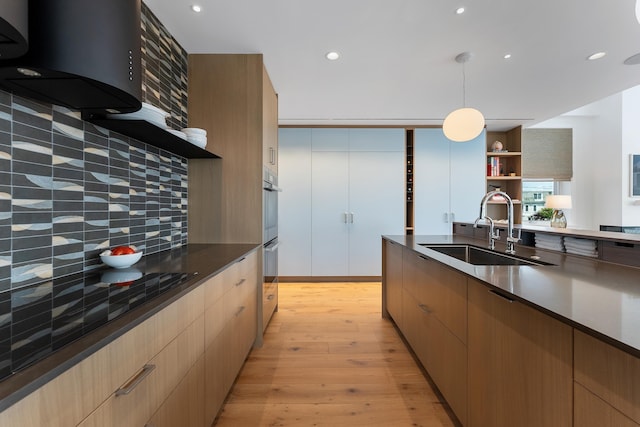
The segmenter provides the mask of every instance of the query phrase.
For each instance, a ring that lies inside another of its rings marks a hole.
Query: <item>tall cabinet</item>
[[[281,170],[280,185],[288,190],[282,194],[279,228],[282,243],[279,270],[281,276],[306,277],[379,277],[381,273],[381,261],[380,234],[404,234],[404,133],[403,129],[377,128],[315,128],[311,129],[281,128],[279,137]]]
[[[485,192],[485,185],[483,161],[485,154],[485,134],[484,130],[476,139],[464,143],[452,142],[444,136],[441,128],[421,128],[414,131],[413,155],[414,165],[413,173],[414,213],[414,234],[451,234],[453,221],[473,222],[478,215],[480,202]]]
[[[189,162],[189,242],[194,243],[262,243],[263,166],[277,173],[277,97],[263,63],[262,54],[191,54],[189,58],[189,126],[207,129],[208,142],[206,149],[216,153],[223,158],[218,160],[198,159]]]
[[[265,68],[262,54],[189,54],[189,126],[206,129],[208,139],[206,149],[220,154],[221,159],[192,159],[189,163],[188,216],[189,243],[263,243],[263,176],[264,170],[277,175],[278,99]],[[277,305],[277,289],[262,280],[263,260],[261,255],[258,261],[259,283],[263,283],[262,292],[258,291],[257,318],[258,330],[262,331]],[[257,337],[257,344],[261,343],[261,333]]]

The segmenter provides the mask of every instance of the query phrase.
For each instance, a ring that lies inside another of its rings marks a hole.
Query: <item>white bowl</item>
[[[205,129],[197,128],[184,128],[180,130],[188,135],[198,135],[205,136],[207,135],[207,131]]]
[[[205,137],[194,137],[187,135],[187,141],[199,147],[204,149],[206,147],[207,143],[207,138]]]
[[[136,112],[120,114],[108,114],[107,117],[110,118],[124,120],[144,120],[163,128],[166,128],[166,120],[170,115],[169,113],[159,108],[147,103],[142,102],[142,108]]]
[[[120,269],[130,267],[141,259],[144,252],[140,251],[132,254],[118,255],[107,255],[101,254],[100,257],[102,262],[107,265],[113,268]]]

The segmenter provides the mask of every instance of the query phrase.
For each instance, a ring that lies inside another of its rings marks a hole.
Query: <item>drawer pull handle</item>
[[[271,294],[267,296],[267,300],[271,301],[272,300],[273,300],[275,296],[274,294]]]
[[[245,307],[246,306],[241,306],[237,311],[235,314],[236,318],[238,316],[244,311]]]
[[[234,285],[236,286],[236,287],[241,285],[247,280],[244,278],[242,279]]]
[[[120,387],[115,393],[116,396],[128,395],[157,367],[151,364],[146,364],[140,372],[134,377],[132,381],[131,381],[123,387]]]
[[[513,303],[514,301],[514,300],[498,292],[493,290],[489,290],[490,293],[507,301],[510,303]]]
[[[430,261],[430,258],[427,257],[423,255],[418,255],[418,257],[424,260],[429,261]]]
[[[432,312],[426,305],[422,304],[418,304],[418,307],[424,312],[428,314],[431,314]]]

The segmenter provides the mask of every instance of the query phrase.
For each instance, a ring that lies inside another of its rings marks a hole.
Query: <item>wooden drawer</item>
[[[584,333],[574,329],[574,380],[585,388],[637,423],[640,423],[640,359]]]
[[[211,423],[205,423],[204,399],[203,400],[205,386],[204,367],[204,355],[202,355],[180,383],[173,391],[159,409],[147,423],[146,427],[174,427],[178,426],[199,427],[211,426]]]
[[[598,241],[598,249],[600,253],[599,258],[605,261],[632,266],[640,267],[640,244],[636,244],[624,242]]]
[[[600,398],[595,395],[578,383],[574,383],[574,426],[587,427],[636,427],[640,425],[634,422]]]
[[[202,315],[173,340],[152,359],[140,367],[139,371],[117,388],[115,392],[79,425],[83,427],[130,426],[143,425],[156,411],[186,375],[189,370],[203,353],[203,345],[204,323]],[[135,353],[135,347],[119,348],[119,352],[124,355]]]

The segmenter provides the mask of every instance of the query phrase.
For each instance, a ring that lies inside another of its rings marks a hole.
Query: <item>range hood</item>
[[[6,61],[0,59],[0,88],[22,96],[36,99],[89,113],[137,112],[141,106],[141,0],[28,0],[29,48],[27,54],[19,58]]]
[[[28,19],[27,15],[28,9],[26,0],[0,0],[0,60],[15,58],[23,55],[27,52],[28,42],[27,34],[28,26]]]

